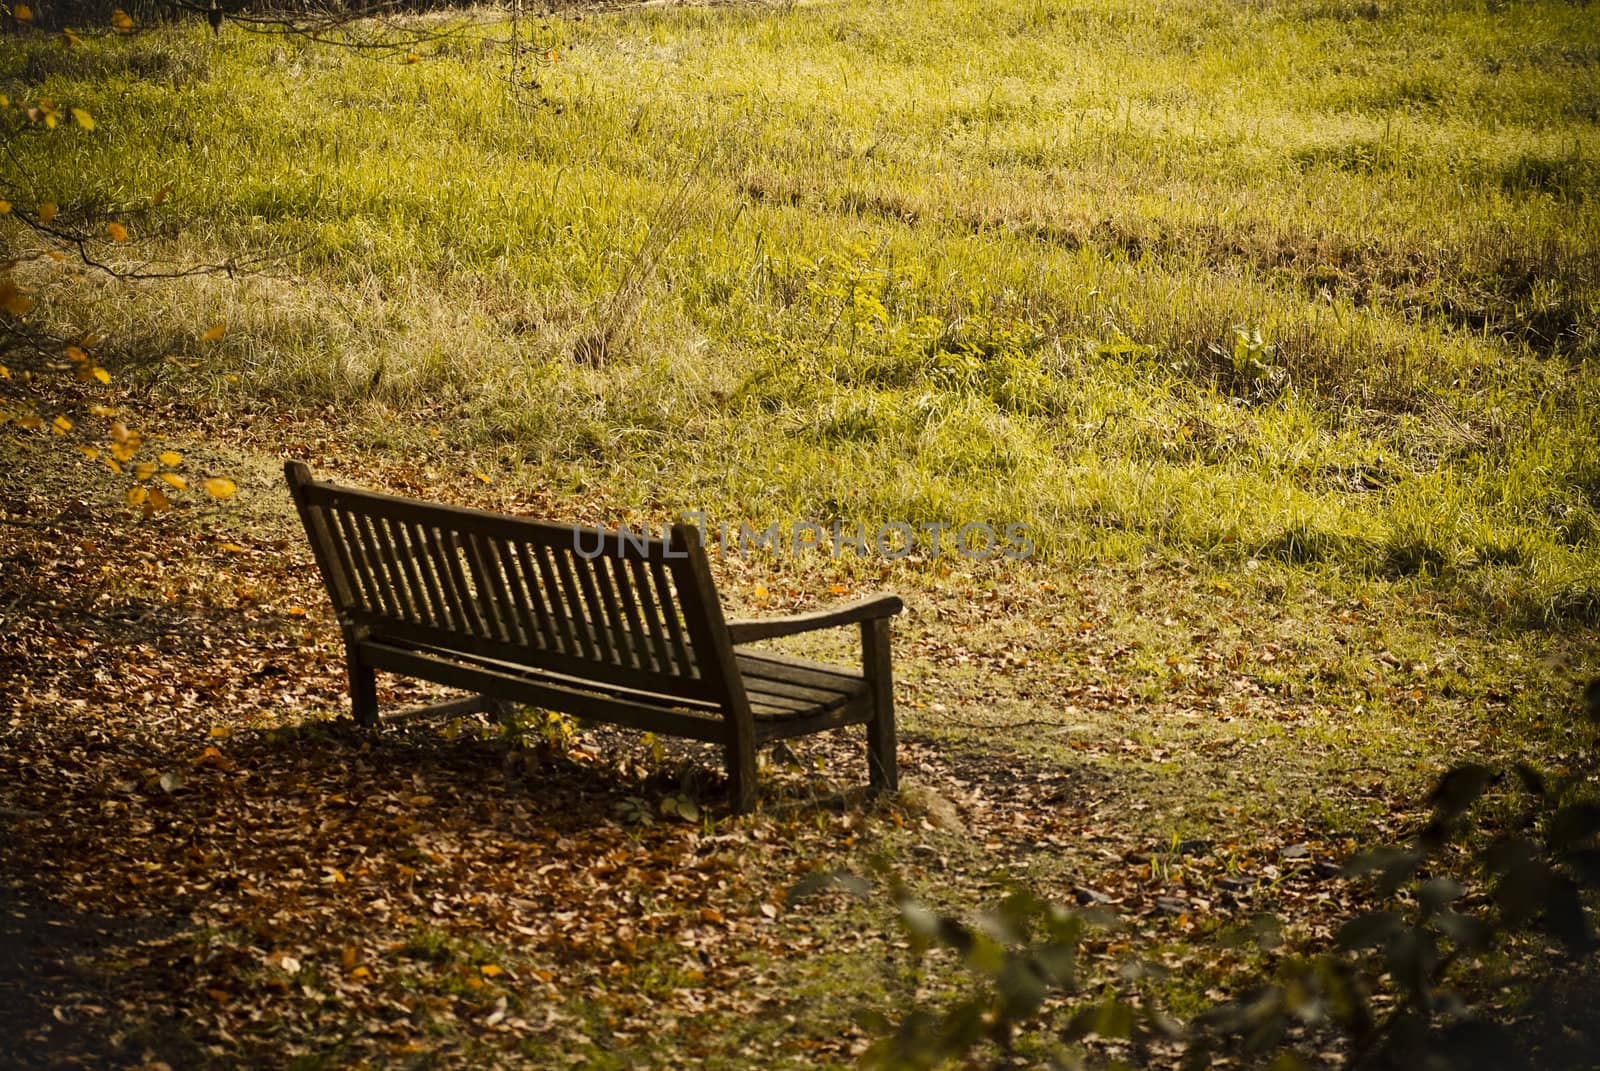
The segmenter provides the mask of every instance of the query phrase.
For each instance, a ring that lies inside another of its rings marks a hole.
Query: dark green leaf
[[[1493,770],[1486,766],[1473,763],[1455,767],[1445,773],[1429,796],[1428,801],[1442,817],[1451,818],[1461,815],[1479,798],[1494,776]]]
[[[1430,914],[1462,896],[1466,890],[1461,884],[1453,879],[1445,876],[1437,876],[1423,883],[1417,892],[1417,898],[1425,913]]]
[[[1357,949],[1382,944],[1406,926],[1401,916],[1392,911],[1371,911],[1348,921],[1341,926],[1336,937],[1336,946],[1342,949]]]
[[[1345,874],[1352,877],[1375,872],[1379,875],[1378,885],[1380,892],[1386,895],[1392,892],[1413,875],[1423,862],[1423,855],[1417,851],[1392,848],[1382,848],[1354,856],[1345,863]]]
[[[1583,801],[1560,808],[1551,818],[1549,829],[1549,840],[1553,848],[1586,847],[1600,829],[1600,804],[1593,801]]]
[[[1452,911],[1440,911],[1431,920],[1437,928],[1457,946],[1468,951],[1478,951],[1489,947],[1493,939],[1494,929],[1486,920]]]
[[[1491,873],[1504,874],[1537,857],[1539,853],[1539,846],[1529,839],[1517,837],[1498,840],[1483,852],[1483,864]]]
[[[1386,961],[1389,972],[1397,985],[1419,1006],[1426,1006],[1431,993],[1431,975],[1437,960],[1437,952],[1432,934],[1418,927],[1406,926],[1395,933],[1386,945]]]
[[[1577,954],[1588,951],[1594,942],[1577,886],[1563,875],[1551,875],[1545,895],[1544,920],[1545,929],[1564,943],[1570,952]]]
[[[1448,1066],[1485,1071],[1501,1071],[1501,1069],[1526,1065],[1525,1053],[1520,1051],[1517,1039],[1507,1027],[1481,1018],[1466,1018],[1451,1025],[1443,1033],[1438,1046],[1439,1054],[1444,1057]]]
[[[1572,868],[1580,882],[1588,886],[1600,886],[1600,849],[1583,849],[1565,853],[1563,857],[1565,863]]]
[[[1513,768],[1526,789],[1533,795],[1543,798],[1547,792],[1546,782],[1542,773],[1538,770],[1525,762],[1517,762]]]
[[[1494,889],[1494,897],[1509,925],[1517,925],[1538,915],[1544,908],[1552,874],[1547,864],[1534,857],[1516,864],[1505,873]]]

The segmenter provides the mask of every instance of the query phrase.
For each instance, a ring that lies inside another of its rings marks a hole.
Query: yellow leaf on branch
[[[5,200],[0,200],[0,215],[7,214],[11,211],[12,206],[10,201]]]
[[[153,462],[140,462],[134,469],[134,475],[137,480],[147,480],[154,476],[157,470],[157,465]]]
[[[146,507],[148,513],[162,512],[171,508],[171,503],[167,496],[159,489],[151,489]]]
[[[131,33],[135,26],[134,20],[123,10],[119,8],[113,10],[111,17],[111,24],[118,33]]]
[[[200,340],[205,343],[210,343],[218,341],[223,338],[226,332],[226,323],[219,323],[203,333]]]
[[[69,110],[74,120],[82,129],[91,131],[95,129],[96,124],[90,113],[81,108],[74,107]]]
[[[160,463],[170,466],[176,466],[182,463],[182,455],[178,452],[168,450],[159,455]]]
[[[18,22],[31,22],[34,16],[29,5],[22,3],[17,3],[12,9],[13,15]]]
[[[71,431],[73,426],[72,422],[64,416],[58,415],[52,420],[52,431],[58,435],[64,435]]]
[[[90,374],[97,380],[103,384],[109,384],[111,381],[111,374],[101,366],[96,366],[91,369]]]
[[[128,489],[126,496],[127,503],[132,506],[138,506],[144,504],[149,496],[149,489],[143,486],[135,486]]]
[[[0,280],[0,306],[15,316],[22,316],[32,309],[34,304],[33,300],[20,293],[12,279]]]
[[[202,484],[204,490],[215,499],[225,500],[233,496],[237,489],[235,482],[225,477],[209,477]]]
[[[59,207],[54,201],[46,201],[39,204],[38,209],[38,217],[41,224],[48,224],[59,214]]]
[[[89,412],[93,415],[104,418],[114,417],[117,411],[112,407],[97,404],[89,407]]]
[[[75,363],[86,363],[89,359],[86,353],[80,348],[76,346],[67,346],[64,352],[66,357]]]
[[[185,478],[180,475],[169,472],[161,472],[160,478],[175,489],[182,490],[187,487],[187,482]]]

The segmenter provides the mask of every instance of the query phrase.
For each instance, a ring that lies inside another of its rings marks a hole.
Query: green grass
[[[512,96],[486,40],[508,29],[486,14],[417,65],[378,62],[277,38],[173,32],[76,51],[24,37],[5,46],[13,96],[44,95],[90,108],[98,130],[22,141],[5,177],[11,187],[49,191],[72,213],[132,204],[170,183],[173,197],[134,230],[182,258],[276,252],[279,278],[52,301],[52,312],[71,325],[111,322],[124,355],[174,350],[202,362],[172,384],[224,409],[241,396],[356,413],[363,435],[420,410],[452,446],[621,486],[631,502],[761,520],[1026,521],[1042,553],[1064,563],[1172,556],[1230,566],[1249,558],[1438,581],[1532,621],[1597,620],[1600,470],[1594,457],[1597,235],[1593,72],[1600,35],[1571,5],[1385,7],[1320,3],[1268,10],[1198,1],[1173,7],[1028,3],[645,9],[543,23],[534,34],[560,58],[537,67],[539,89]],[[191,339],[217,319],[231,324],[226,344],[200,350]],[[428,438],[391,432],[394,449],[428,450]]]

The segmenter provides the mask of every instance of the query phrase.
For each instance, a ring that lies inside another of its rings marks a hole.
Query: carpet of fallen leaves
[[[286,536],[243,543],[196,536],[181,520],[147,522],[137,542],[96,537],[60,518],[38,526],[26,515],[2,531],[10,564],[0,591],[1,813],[6,831],[4,1021],[22,1064],[283,1064],[304,1056],[344,1063],[512,1060],[524,1052],[567,1052],[580,1062],[645,1041],[667,1045],[680,1061],[843,1062],[862,1041],[848,1021],[804,1022],[777,965],[841,945],[784,904],[784,890],[807,871],[898,845],[911,879],[990,889],[997,868],[1023,873],[1040,854],[1081,855],[1082,881],[1060,891],[1181,933],[1225,903],[1237,907],[1261,881],[1323,883],[1332,873],[1304,844],[1258,859],[1239,846],[1139,844],[1095,817],[1110,790],[1082,772],[1034,769],[1001,753],[954,753],[912,733],[901,750],[909,788],[901,800],[871,803],[848,790],[861,773],[861,741],[847,736],[797,747],[805,761],[767,770],[760,816],[728,818],[715,755],[595,730],[554,748],[471,721],[364,732],[341,719],[344,663],[305,551]],[[686,774],[700,819],[661,814],[660,801],[683,795]],[[388,703],[422,700],[423,690],[389,680]],[[860,937],[882,957],[895,935],[881,927]],[[1181,872],[1209,875],[1204,895],[1187,891]]]
[[[471,719],[361,731],[346,720],[343,654],[310,558],[270,460],[240,491],[258,510],[179,511],[150,518],[79,504],[71,493],[24,479],[6,488],[0,536],[0,1031],[14,1066],[841,1066],[868,1042],[848,1014],[864,998],[892,1009],[907,959],[886,898],[874,908],[824,896],[788,904],[784,893],[806,873],[885,857],[929,903],[965,910],[999,897],[1014,876],[1061,900],[1113,910],[1127,926],[1093,940],[1084,964],[1091,983],[1135,953],[1190,976],[1195,997],[1221,998],[1251,956],[1214,939],[1267,910],[1284,912],[1300,940],[1324,938],[1353,901],[1336,865],[1356,842],[1290,816],[1202,839],[1154,837],[1149,784],[1086,760],[1130,750],[1153,765],[1172,761],[1171,748],[1106,728],[1143,710],[1112,678],[1091,671],[1121,656],[1118,638],[1093,634],[1085,596],[1031,580],[975,600],[970,590],[929,588],[897,654],[904,725],[900,797],[864,798],[864,740],[845,733],[803,741],[764,770],[759,814],[731,817],[715,750],[597,728],[557,741]],[[1018,612],[1059,617],[1054,651],[983,645],[981,621]],[[1062,764],[1010,746],[1027,721],[1004,718],[1049,696],[1036,717],[1087,761]],[[315,426],[255,443],[247,423],[231,440],[262,455],[332,456],[339,445]],[[770,593],[743,577],[747,609],[788,609],[831,597],[828,589]],[[427,493],[426,475],[342,463],[353,482]],[[1237,742],[1198,741],[1186,760],[1197,768],[1249,765]],[[1255,683],[1243,672],[1198,698],[1222,718]],[[433,698],[428,686],[380,677],[386,707]],[[541,502],[501,502],[466,479],[480,503],[537,512]],[[1408,815],[1389,808],[1381,836],[1400,830]]]

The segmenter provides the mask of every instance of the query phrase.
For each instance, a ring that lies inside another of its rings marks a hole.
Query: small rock
[[[1287,860],[1306,858],[1310,856],[1310,850],[1309,845],[1302,843],[1298,843],[1284,848],[1280,851],[1280,858]]]

